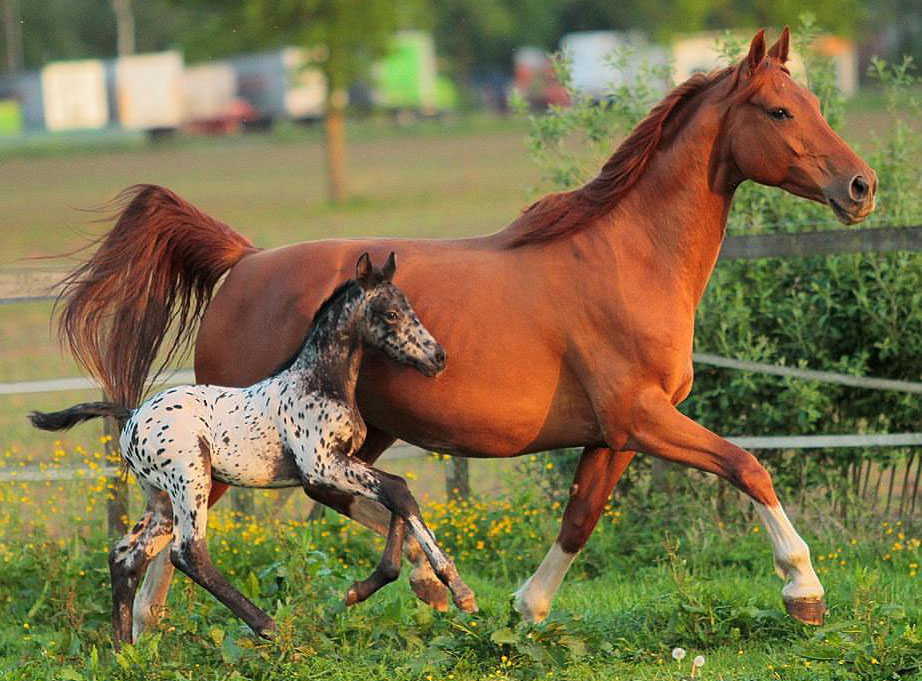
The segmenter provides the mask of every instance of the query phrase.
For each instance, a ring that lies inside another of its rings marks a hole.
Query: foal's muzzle
[[[442,372],[445,368],[447,363],[447,357],[443,347],[438,343],[426,362],[423,362],[421,369],[424,374],[429,377],[435,376]]]

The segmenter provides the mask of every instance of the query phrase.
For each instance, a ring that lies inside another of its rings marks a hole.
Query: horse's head
[[[786,27],[776,44],[767,50],[763,31],[759,31],[753,39],[747,56],[740,66],[738,84],[730,97],[723,128],[725,151],[736,171],[736,180],[749,179],[767,185],[778,186],[796,195],[828,204],[842,223],[855,224],[873,211],[877,180],[875,172],[855,154],[822,117],[817,97],[806,88],[794,81],[786,67],[789,45],[790,30]]]
[[[367,299],[360,325],[363,342],[370,347],[376,348],[396,362],[410,366],[427,376],[435,376],[445,368],[446,358],[444,349],[432,336],[420,321],[401,290],[392,283],[396,267],[393,251],[380,271],[374,268],[367,253],[361,255],[356,266],[356,281],[363,289]]]

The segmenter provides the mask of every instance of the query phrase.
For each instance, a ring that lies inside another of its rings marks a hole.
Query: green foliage
[[[624,136],[639,123],[652,107],[665,93],[670,71],[668,66],[643,64],[634,83],[611,84],[607,97],[599,101],[573,87],[567,54],[559,54],[554,59],[555,74],[566,90],[571,104],[567,106],[553,105],[543,112],[531,114],[527,101],[518,93],[513,93],[510,102],[513,111],[528,118],[531,128],[528,138],[528,146],[534,160],[541,169],[544,181],[554,190],[570,189],[591,179],[611,152],[611,140]],[[609,55],[612,65],[621,72],[633,60],[635,53],[629,46]]]

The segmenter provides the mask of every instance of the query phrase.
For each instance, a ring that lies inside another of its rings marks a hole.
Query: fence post
[[[243,515],[251,516],[255,514],[255,509],[254,490],[245,488],[235,487],[231,487],[230,494],[232,510]]]
[[[107,479],[107,520],[108,534],[111,539],[118,539],[127,533],[128,526],[129,492],[126,476],[120,472]],[[117,448],[120,429],[114,418],[104,418],[103,433],[105,437],[104,452],[106,465],[110,463],[112,459],[111,453]],[[103,393],[103,399],[108,400],[107,396]]]
[[[469,498],[471,491],[469,477],[469,462],[466,457],[458,456],[452,456],[447,463],[445,480],[446,488],[446,495],[449,500],[464,500]]]

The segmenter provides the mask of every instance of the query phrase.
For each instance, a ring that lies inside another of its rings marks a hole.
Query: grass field
[[[509,595],[538,564],[557,530],[561,503],[536,494],[529,478],[546,465],[542,459],[506,463],[476,462],[474,489],[505,491],[463,508],[444,506],[440,496],[441,464],[430,461],[392,463],[391,470],[411,473],[413,487],[428,499],[426,514],[480,599],[480,615],[436,614],[415,602],[404,578],[368,603],[346,612],[339,603],[347,585],[370,570],[381,544],[366,533],[336,520],[305,526],[306,502],[296,494],[280,511],[271,492],[259,500],[265,520],[256,523],[221,512],[212,517],[211,550],[234,582],[278,619],[282,634],[273,644],[255,641],[225,609],[183,577],[177,581],[163,626],[135,647],[116,655],[110,647],[103,478],[67,483],[0,483],[0,678],[9,679],[630,679],[673,681],[690,677],[692,657],[706,655],[701,679],[922,679],[922,609],[920,529],[873,522],[845,530],[821,506],[790,510],[813,549],[832,607],[827,625],[806,629],[784,616],[765,533],[749,521],[745,506],[723,517],[710,506],[712,483],[698,484],[700,496],[656,501],[636,492],[626,504],[612,506],[566,581],[548,623],[525,626],[510,614]],[[66,253],[107,228],[76,209],[101,205],[125,186],[142,181],[166,184],[265,247],[327,236],[375,235],[454,236],[496,231],[515,215],[540,180],[525,151],[523,124],[479,119],[396,131],[370,123],[354,129],[349,162],[353,201],[337,208],[326,203],[322,151],[316,131],[287,130],[271,135],[215,140],[178,140],[152,146],[130,144],[99,150],[0,149],[0,268],[36,266],[25,258]],[[16,461],[103,464],[97,429],[89,425],[58,444],[27,428],[23,415],[30,409],[56,408],[93,396],[84,392],[0,397],[0,462],[10,468]],[[0,382],[79,375],[49,334],[50,302],[0,305]],[[871,123],[887,125],[874,110],[859,110],[845,138],[867,140]],[[669,656],[676,645],[689,651],[682,665]]]
[[[107,541],[98,529],[56,539],[37,533],[17,542],[7,536],[0,544],[0,678],[20,680],[187,679],[452,679],[574,679],[676,681],[690,677],[692,657],[703,655],[707,662],[695,677],[711,681],[922,679],[922,599],[917,572],[922,552],[910,529],[886,523],[846,533],[839,529],[807,532],[831,609],[826,626],[807,628],[784,615],[764,531],[737,510],[721,519],[708,505],[694,505],[684,499],[612,505],[607,511],[584,554],[568,575],[550,618],[540,625],[523,625],[510,609],[510,594],[537,563],[555,533],[559,511],[523,492],[499,499],[461,504],[428,503],[426,517],[478,596],[479,614],[436,613],[414,600],[404,576],[366,603],[346,611],[340,602],[348,584],[370,572],[382,544],[354,526],[331,518],[312,525],[275,512],[257,522],[219,510],[210,520],[212,553],[219,568],[278,621],[281,633],[273,643],[257,640],[213,598],[184,578],[176,580],[164,623],[136,646],[114,654],[109,643]],[[4,511],[6,530],[26,525],[35,518],[17,518]],[[800,522],[806,528],[835,527],[831,518],[814,518]],[[677,646],[689,652],[683,664],[673,660],[670,652]]]

